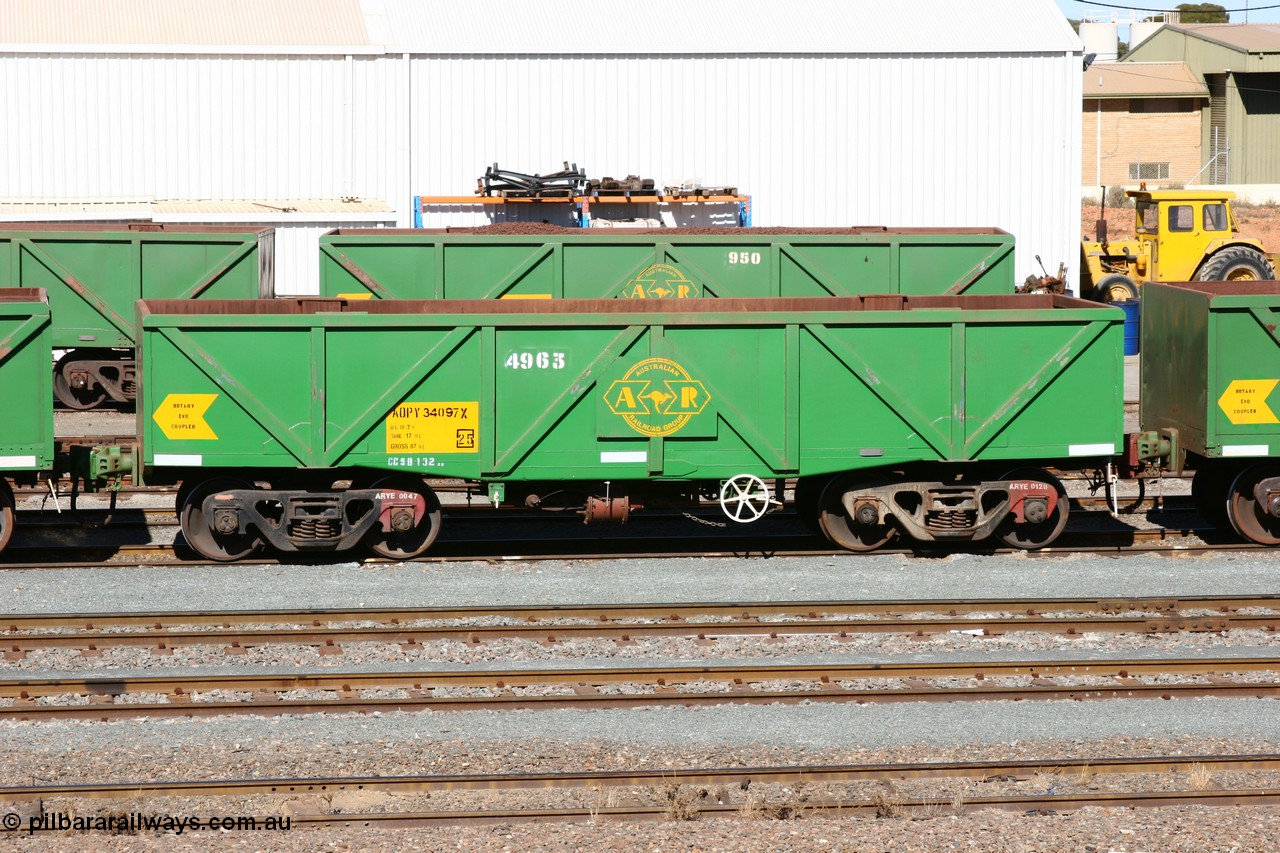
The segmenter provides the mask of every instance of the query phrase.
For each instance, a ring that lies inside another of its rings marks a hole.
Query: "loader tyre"
[[[1197,276],[1198,281],[1240,281],[1269,280],[1275,278],[1275,271],[1264,255],[1256,249],[1245,246],[1233,246],[1220,250],[1203,263]]]
[[[1095,287],[1092,296],[1095,301],[1106,303],[1122,302],[1137,298],[1137,286],[1131,277],[1120,274],[1110,274],[1102,278]]]

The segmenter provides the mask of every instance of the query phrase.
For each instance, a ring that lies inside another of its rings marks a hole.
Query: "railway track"
[[[894,702],[1002,700],[1169,699],[1213,697],[1280,698],[1280,681],[1265,679],[1280,669],[1275,657],[1092,659],[946,662],[675,666],[354,672],[329,671],[72,678],[12,678],[0,680],[1,719],[102,719],[356,712],[635,708],[639,707],[830,702]]]
[[[217,645],[233,650],[275,644],[318,646],[336,653],[344,642],[377,642],[409,647],[440,640],[477,644],[503,639],[520,639],[550,644],[581,638],[611,639],[623,643],[651,637],[684,637],[699,640],[747,636],[771,638],[820,634],[840,638],[861,634],[894,634],[925,637],[949,632],[991,637],[1018,631],[1082,636],[1087,633],[1155,634],[1280,629],[1280,596],[1192,598],[1081,599],[893,602],[853,601],[838,602],[664,603],[637,605],[591,605],[550,607],[308,610],[62,614],[11,614],[0,616],[0,649],[10,661],[37,649],[70,648],[99,652],[116,647],[144,647],[160,653],[182,646]]]
[[[1213,755],[904,764],[791,766],[529,773],[250,779],[86,784],[48,784],[0,787],[0,800],[11,802],[125,800],[168,798],[252,797],[373,791],[396,795],[481,793],[492,803],[515,791],[542,790],[562,792],[559,799],[575,801],[571,806],[514,809],[476,808],[465,800],[429,811],[293,815],[291,828],[347,826],[387,828],[413,826],[490,824],[523,821],[541,822],[672,819],[672,801],[679,799],[700,817],[751,817],[753,804],[764,815],[790,806],[796,813],[770,815],[795,818],[801,811],[835,817],[863,814],[886,816],[937,815],[940,805],[954,811],[997,807],[1041,814],[1069,812],[1084,807],[1140,808],[1178,805],[1255,806],[1280,804],[1280,787],[1204,788],[1208,774],[1263,774],[1265,782],[1280,769],[1280,755]],[[876,792],[878,785],[964,780],[997,788],[995,795],[957,797],[953,792],[888,797]],[[1107,791],[1087,790],[1097,777],[1130,777],[1134,788],[1147,783],[1147,790]],[[743,792],[754,785],[756,792],[741,803],[724,803],[726,785]],[[582,792],[599,793],[614,790],[597,805],[582,806]],[[1030,793],[1018,788],[1048,783],[1046,790]],[[714,803],[708,793],[721,785]],[[1058,794],[1057,788],[1078,789]]]

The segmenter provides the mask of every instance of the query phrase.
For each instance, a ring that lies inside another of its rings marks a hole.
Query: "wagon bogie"
[[[187,477],[179,496],[180,523],[187,543],[204,556],[217,561],[232,561],[250,557],[266,545],[285,553],[308,553],[347,550],[363,542],[377,555],[395,559],[407,559],[425,552],[440,530],[441,508],[437,495],[420,478],[401,475],[357,475],[343,488],[302,477],[284,486],[291,478],[271,475],[277,486],[255,479],[265,472],[251,472],[238,476]]]
[[[1232,482],[1227,495],[1227,513],[1232,526],[1243,537],[1265,545],[1280,545],[1280,461],[1269,460],[1248,466],[1241,471]]]
[[[1065,491],[1056,477],[1040,469],[1018,469],[992,480],[977,479],[974,473],[960,471],[946,480],[913,480],[911,474],[940,472],[932,468],[926,472],[895,472],[878,476],[850,474],[832,481],[819,501],[819,526],[832,542],[854,551],[872,550],[888,542],[899,532],[919,542],[981,541],[997,534],[1010,546],[1030,549],[1048,546],[1064,529],[1067,512]]]

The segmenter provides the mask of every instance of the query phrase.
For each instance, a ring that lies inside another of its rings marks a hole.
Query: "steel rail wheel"
[[[819,498],[817,520],[822,533],[832,542],[850,551],[861,552],[873,551],[889,542],[899,531],[892,523],[876,521],[868,523],[851,518],[843,502],[843,497],[847,492],[856,491],[861,482],[855,478],[848,477],[832,480]]]
[[[371,487],[378,490],[412,492],[424,497],[426,510],[422,518],[410,530],[385,532],[378,526],[365,539],[369,547],[377,555],[388,559],[399,560],[409,559],[420,555],[428,549],[438,536],[441,522],[441,505],[434,491],[420,478],[398,475],[378,479]]]
[[[1023,468],[1014,470],[1004,475],[1003,480],[1031,480],[1045,484],[1056,492],[1057,498],[1054,511],[1042,521],[1017,524],[1011,516],[1002,524],[999,535],[1002,541],[1009,546],[1025,550],[1034,550],[1048,546],[1061,534],[1066,525],[1069,511],[1068,500],[1064,487],[1056,477],[1041,468]]]
[[[100,385],[79,389],[73,387],[64,372],[67,365],[75,363],[80,358],[73,353],[68,353],[58,360],[53,371],[53,390],[57,400],[69,409],[80,411],[96,408],[104,402],[108,395],[107,390]]]
[[[802,477],[797,481],[793,496],[793,505],[798,516],[803,523],[816,533],[824,534],[819,522],[819,514],[820,502],[823,492],[830,480],[824,477]]]
[[[1191,486],[1192,501],[1198,515],[1219,530],[1231,530],[1232,524],[1228,507],[1231,484],[1239,474],[1239,469],[1233,465],[1206,463],[1195,469]]]
[[[261,537],[249,533],[229,532],[219,532],[214,526],[214,519],[205,515],[203,504],[209,496],[228,490],[253,488],[251,483],[232,477],[219,477],[192,485],[180,507],[179,514],[181,530],[188,544],[204,557],[219,562],[230,562],[247,558],[259,550],[263,544]]]
[[[1232,527],[1243,537],[1263,545],[1280,545],[1280,520],[1265,513],[1258,503],[1255,492],[1256,487],[1262,480],[1280,475],[1280,467],[1273,463],[1262,463],[1245,468],[1232,482],[1227,500],[1227,509]]]
[[[15,500],[11,488],[6,480],[0,477],[0,551],[7,547],[12,537],[15,524]]]

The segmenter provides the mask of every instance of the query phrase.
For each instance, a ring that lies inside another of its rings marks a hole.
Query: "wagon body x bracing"
[[[541,507],[548,494],[576,495],[589,519],[622,519],[647,501],[715,497],[750,514],[777,497],[769,482],[799,477],[798,502],[827,535],[849,548],[875,547],[888,529],[940,540],[1001,536],[1031,547],[1056,534],[1067,509],[1056,480],[1038,469],[1046,461],[1113,456],[1122,444],[1121,311],[1094,303],[1054,296],[901,297],[883,296],[776,300],[354,301],[340,300],[141,302],[143,391],[138,414],[146,477],[183,481],[190,526],[207,525],[215,557],[232,558],[264,539],[283,548],[347,547],[363,538],[393,556],[425,548],[421,524],[438,525],[439,507],[423,476],[472,480],[491,501]],[[335,481],[350,481],[353,488],[339,495]]]

